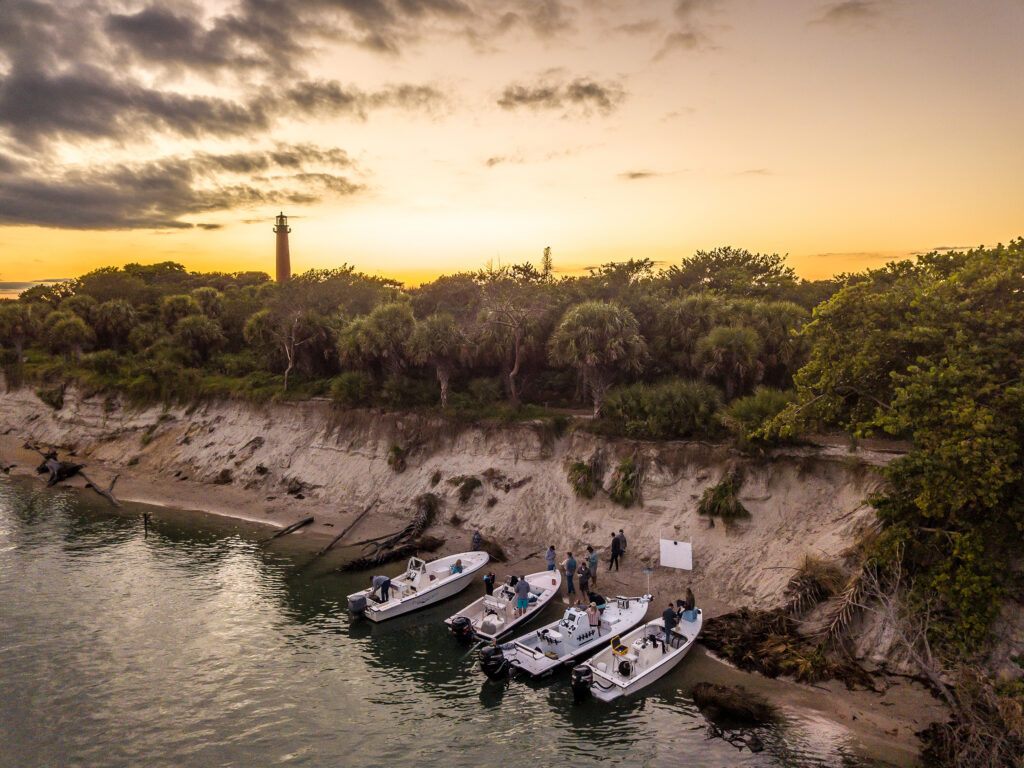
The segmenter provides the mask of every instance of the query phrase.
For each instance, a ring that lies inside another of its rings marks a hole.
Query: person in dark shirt
[[[584,596],[588,596],[591,577],[591,573],[588,565],[585,561],[584,564],[580,567],[578,572],[580,591]]]
[[[624,557],[627,547],[627,541],[623,529],[619,529],[618,535],[619,545],[620,559],[624,559]]]
[[[492,570],[485,575],[483,579],[485,591],[485,595],[492,595],[496,576]]]
[[[478,529],[473,535],[471,543],[471,547],[473,551],[479,551],[482,544],[483,539],[481,534]]]
[[[611,549],[611,554],[609,566],[610,571],[613,566],[617,572],[619,569],[619,560],[621,553],[621,544],[617,535],[612,532]]]
[[[390,585],[391,581],[389,577],[381,575],[375,575],[372,580],[372,587],[374,591],[379,591],[380,597],[380,602],[384,603],[388,602]]]
[[[671,630],[676,626],[678,617],[670,600],[668,606],[663,612],[662,617],[663,615],[665,638],[665,644],[663,647],[663,653],[667,652],[670,635]]]

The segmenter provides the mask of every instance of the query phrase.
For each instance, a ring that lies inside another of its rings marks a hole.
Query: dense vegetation
[[[887,465],[888,489],[872,500],[886,529],[869,554],[870,573],[880,574],[874,591],[883,604],[895,595],[905,637],[911,638],[923,670],[945,692],[955,715],[952,726],[932,732],[931,759],[949,765],[1013,765],[1024,751],[1024,692],[1020,685],[996,688],[960,662],[985,651],[1006,596],[1024,602],[1021,544],[1024,518],[1024,238],[1004,247],[928,256],[871,271],[818,307],[802,334],[810,346],[810,359],[795,377],[798,396],[764,432],[767,436],[796,434],[805,429],[836,425],[860,437],[881,433],[910,439],[914,450]]]
[[[414,289],[346,267],[305,273],[284,284],[271,283],[264,273],[196,274],[172,263],[97,270],[73,281],[30,289],[15,301],[0,301],[0,341],[8,384],[30,383],[53,407],[60,407],[65,383],[146,402],[212,397],[272,398],[330,395],[340,407],[440,408],[455,416],[536,416],[586,406],[597,418],[590,428],[633,437],[717,439],[730,432],[745,446],[796,438],[808,430],[841,429],[858,439],[883,434],[907,440],[913,449],[886,468],[888,487],[874,499],[883,534],[864,544],[863,581],[843,591],[849,600],[887,607],[912,657],[950,704],[955,719],[929,737],[929,759],[938,765],[1011,765],[1024,750],[1024,687],[1019,682],[994,685],[975,667],[960,664],[985,652],[1006,597],[1024,603],[1021,545],[1024,516],[1024,238],[1005,246],[925,256],[829,281],[801,282],[779,257],[725,248],[698,253],[659,273],[647,259],[605,265],[582,277],[553,278],[549,252],[540,271],[528,264],[445,276]],[[736,500],[739,478],[730,474],[701,501],[702,512],[731,519],[744,512]],[[635,465],[628,458],[617,467],[613,494],[626,507],[641,493]],[[570,482],[581,497],[594,495],[594,467],[578,461],[568,467]],[[477,487],[467,480],[459,491],[466,501]]]
[[[174,262],[99,269],[73,281],[31,288],[14,301],[0,302],[0,342],[5,347],[4,368],[11,384],[26,382],[43,390],[73,382],[88,391],[118,393],[137,403],[213,397],[271,398],[329,395],[340,405],[443,409],[472,417],[499,415],[531,417],[555,409],[588,407],[607,416],[598,426],[613,432],[648,438],[719,437],[729,424],[746,433],[750,424],[726,418],[725,404],[752,395],[772,416],[787,402],[752,393],[760,385],[786,389],[805,358],[806,346],[797,333],[810,318],[810,309],[839,286],[840,281],[801,282],[779,256],[722,248],[683,259],[679,265],[657,273],[648,259],[603,265],[586,276],[554,278],[548,253],[541,271],[526,264],[448,275],[414,289],[346,267],[306,272],[283,284],[272,283],[264,273],[192,274]]]

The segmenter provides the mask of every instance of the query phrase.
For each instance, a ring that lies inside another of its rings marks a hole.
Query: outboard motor
[[[479,651],[478,657],[481,669],[490,679],[497,679],[503,676],[508,670],[510,666],[500,647],[496,646],[486,646]]]
[[[356,616],[361,615],[366,611],[367,601],[365,594],[357,594],[349,597],[349,609],[352,614]]]
[[[571,685],[575,703],[580,704],[591,696],[591,686],[593,682],[593,670],[588,666],[584,664],[573,667],[571,675]]]
[[[456,616],[452,621],[450,625],[451,630],[456,637],[460,639],[470,639],[473,635],[473,631],[470,619],[464,616]]]

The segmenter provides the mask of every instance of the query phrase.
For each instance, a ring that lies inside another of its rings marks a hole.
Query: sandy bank
[[[209,404],[193,408],[128,409],[106,400],[67,394],[64,408],[56,412],[28,390],[0,395],[0,459],[18,464],[14,472],[32,473],[39,456],[21,447],[26,439],[60,447],[88,466],[87,473],[101,485],[117,473],[119,498],[183,509],[193,509],[279,527],[312,515],[317,522],[290,538],[288,547],[316,548],[342,530],[373,501],[379,502],[348,536],[348,542],[395,530],[406,524],[416,495],[435,492],[442,502],[441,520],[430,532],[446,539],[442,554],[466,550],[475,528],[502,545],[511,563],[495,569],[528,572],[543,569],[543,549],[554,543],[561,559],[569,549],[578,555],[591,543],[602,555],[596,588],[606,594],[638,594],[651,589],[659,606],[691,585],[709,617],[743,605],[770,607],[780,602],[784,586],[806,553],[835,558],[875,521],[863,499],[881,483],[876,470],[892,453],[827,446],[785,451],[752,463],[723,446],[688,443],[658,444],[599,438],[579,430],[557,435],[543,424],[455,426],[436,418],[408,414],[338,413],[325,401],[255,407],[236,403]],[[702,655],[702,677],[767,689],[768,696],[851,732],[862,746],[894,763],[911,764],[918,745],[911,731],[942,715],[930,695],[915,685],[883,683],[887,694],[854,693],[766,680],[742,673]],[[591,500],[577,498],[565,477],[571,460],[594,461],[603,468],[603,491],[609,488],[616,464],[630,456],[642,470],[641,503],[624,510],[601,491]],[[747,474],[739,497],[752,515],[734,526],[714,525],[695,512],[700,494],[739,462]],[[658,566],[658,538],[693,542],[694,570],[688,573]],[[621,571],[607,573],[607,541],[621,527],[630,541]],[[452,481],[474,475],[483,484],[462,504]],[[388,463],[394,445],[405,453],[406,468],[399,473]]]

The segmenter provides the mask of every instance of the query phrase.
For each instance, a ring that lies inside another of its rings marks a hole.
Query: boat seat
[[[506,608],[506,604],[492,597],[485,597],[483,603],[484,607],[496,611],[504,612]]]
[[[682,633],[676,628],[669,633],[669,646],[676,650],[689,641],[688,636]]]
[[[563,637],[560,633],[554,630],[549,630],[541,636],[553,643],[558,643],[562,641]]]

